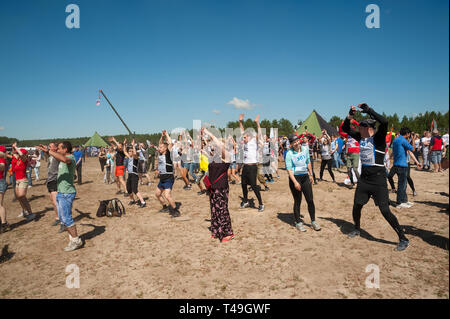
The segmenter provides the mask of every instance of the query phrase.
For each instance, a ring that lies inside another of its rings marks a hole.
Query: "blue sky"
[[[30,1],[0,1],[0,135],[23,139],[89,136],[96,130],[102,135],[127,133],[104,99],[97,107],[98,89],[103,89],[132,131],[145,134],[178,127],[191,128],[193,118],[223,126],[230,120],[236,120],[241,112],[253,118],[259,113],[262,118],[287,118],[294,122],[306,118],[314,107],[327,121],[333,115],[345,116],[349,105],[366,102],[380,112],[414,115],[427,110],[447,111],[449,107],[449,1],[434,0],[430,1],[369,1],[203,0],[108,1],[104,0],[28,0]],[[369,29],[365,27],[366,7],[370,2],[380,6],[380,29]],[[66,5],[76,3],[80,9],[80,29],[66,29]],[[241,110],[228,102],[248,100],[252,110]]]

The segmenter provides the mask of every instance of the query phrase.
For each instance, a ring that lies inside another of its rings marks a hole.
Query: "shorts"
[[[116,166],[115,171],[115,176],[118,177],[122,176],[122,177],[124,176],[125,166]]]
[[[348,153],[347,155],[347,159],[346,164],[347,168],[353,168],[357,169],[359,165],[360,154],[358,153]]]
[[[174,183],[174,179],[172,178],[162,181],[160,179],[160,181],[157,187],[160,189],[172,189]]]
[[[8,186],[5,179],[1,179],[0,182],[0,193],[5,193],[7,189]]]
[[[437,164],[441,163],[442,157],[442,151],[431,151],[431,161],[433,164]]]
[[[182,168],[187,169],[189,170],[191,165],[191,163],[189,162],[183,162],[182,160]]]
[[[66,194],[62,193],[58,193],[57,196],[57,210],[59,219],[63,225],[67,227],[71,227],[75,225],[72,215],[72,207],[74,199],[75,199],[76,193],[70,193]]]
[[[232,169],[236,169],[236,165],[237,166],[236,162],[233,162],[231,163],[229,168]]]
[[[139,179],[138,175],[131,173],[129,173],[126,185],[127,190],[128,194],[132,194],[130,193],[137,194],[138,192],[138,185]]]
[[[28,179],[26,178],[24,179],[22,179],[16,180],[16,188],[20,188],[27,189],[29,184],[28,183]]]
[[[47,188],[49,193],[56,192],[57,192],[57,182],[56,180],[54,181],[48,181],[47,184]]]
[[[143,174],[145,174],[147,171],[147,162],[144,160],[139,160],[138,165],[138,173]]]
[[[354,202],[355,205],[365,205],[369,200],[371,196],[372,196],[376,206],[384,206],[389,205],[389,194],[388,190],[387,185],[379,184],[369,184],[360,179],[357,184],[357,187],[355,191]]]

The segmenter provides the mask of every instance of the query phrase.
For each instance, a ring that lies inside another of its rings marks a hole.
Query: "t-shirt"
[[[408,143],[408,142],[403,136],[399,136],[394,140],[393,144],[394,166],[404,167],[408,167],[407,154],[408,150],[412,151],[413,149],[412,145]]]
[[[76,167],[75,159],[74,155],[70,154],[65,156],[68,157],[72,160],[70,164],[67,164],[63,162],[59,162],[57,181],[57,189],[58,193],[67,194],[77,193],[74,184],[74,174]]]
[[[433,137],[432,137],[430,142],[431,150],[434,151],[440,151],[442,148],[442,137],[440,136],[435,136]]]
[[[442,136],[442,138],[444,142],[445,145],[448,145],[449,143],[449,134],[446,134]]]
[[[342,151],[342,150],[344,143],[342,139],[341,138],[337,138],[336,140],[338,144],[338,152],[341,153]]]
[[[6,176],[5,172],[7,171],[6,162],[7,161],[3,158],[0,158],[0,166],[2,163],[4,167],[3,170],[0,170],[0,180],[4,178]]]
[[[73,154],[73,155],[75,159],[75,163],[77,163],[83,156],[83,152],[80,150],[76,151]],[[80,163],[81,165],[81,162]]]
[[[124,152],[122,151],[117,150],[116,155],[116,166],[124,166],[124,162],[125,156]]]
[[[52,156],[49,157],[48,166],[48,172],[47,183],[57,181],[59,166],[59,161]]]
[[[308,174],[308,163],[310,163],[310,159],[309,150],[307,147],[301,146],[301,151],[297,152],[293,150],[292,149],[288,151],[286,155],[285,162],[286,170],[290,170],[291,171],[296,175],[303,175]]]
[[[257,163],[257,145],[256,138],[253,138],[244,144],[244,164],[248,164]]]
[[[14,172],[17,180],[28,178],[26,176],[26,169],[28,164],[28,160],[27,159],[24,163],[23,161],[19,159],[19,160],[15,158],[14,157],[11,163],[13,172]]]
[[[324,160],[329,160],[331,159],[330,150],[330,145],[321,145],[321,158]]]
[[[426,145],[425,144],[425,143],[429,143],[431,139],[430,137],[423,137],[421,140],[421,142],[423,146],[422,150],[426,152],[430,149],[428,147],[429,145],[430,144]]]

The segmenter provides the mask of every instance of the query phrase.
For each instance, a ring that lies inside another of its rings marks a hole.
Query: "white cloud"
[[[235,105],[233,106],[237,109],[243,109],[250,110],[254,107],[256,106],[256,105],[249,103],[251,102],[247,99],[248,100],[242,100],[236,97],[234,97],[234,98],[226,104],[231,105]]]
[[[211,111],[216,114],[220,114],[221,113],[220,110],[214,109]]]

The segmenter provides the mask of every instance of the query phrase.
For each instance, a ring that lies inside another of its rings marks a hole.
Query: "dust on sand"
[[[116,197],[116,186],[104,184],[98,160],[90,157],[83,165],[84,184],[77,186],[77,198],[74,203],[73,214],[80,234],[85,241],[84,248],[71,252],[64,252],[68,237],[67,233],[57,234],[58,227],[50,226],[55,217],[44,182],[39,181],[29,190],[28,197],[37,216],[36,221],[26,222],[17,216],[21,210],[18,202],[12,202],[13,192],[8,189],[4,201],[12,230],[0,235],[0,247],[2,254],[0,260],[0,298],[449,298],[449,171],[437,174],[411,170],[418,196],[413,198],[408,187],[408,197],[416,204],[410,209],[392,209],[410,240],[410,247],[404,252],[394,252],[398,238],[371,200],[363,209],[361,226],[363,230],[361,238],[348,239],[345,234],[352,229],[352,207],[354,191],[333,183],[325,171],[325,180],[314,186],[316,219],[323,229],[317,233],[309,227],[306,233],[298,232],[293,225],[292,207],[293,202],[288,186],[287,172],[280,169],[280,179],[270,186],[270,191],[262,193],[266,209],[261,214],[255,209],[239,210],[241,185],[231,185],[229,205],[235,239],[225,244],[211,238],[208,230],[210,214],[208,196],[198,196],[196,186],[190,191],[183,190],[182,180],[175,183],[173,197],[181,204],[182,216],[174,219],[165,213],[159,213],[160,205],[154,197],[156,183],[150,186],[139,186],[147,201],[147,207],[128,206],[128,200],[119,195],[127,208],[126,216],[120,218],[96,217],[99,200]],[[72,264],[78,265],[80,274],[80,288],[66,288],[66,267]],[[378,265],[380,273],[380,289],[367,289],[365,282],[371,272],[366,272],[366,267],[371,264]],[[304,199],[301,208],[306,224],[311,225]],[[337,181],[342,182],[347,174],[335,171]],[[46,176],[46,166],[43,162],[41,175]]]

